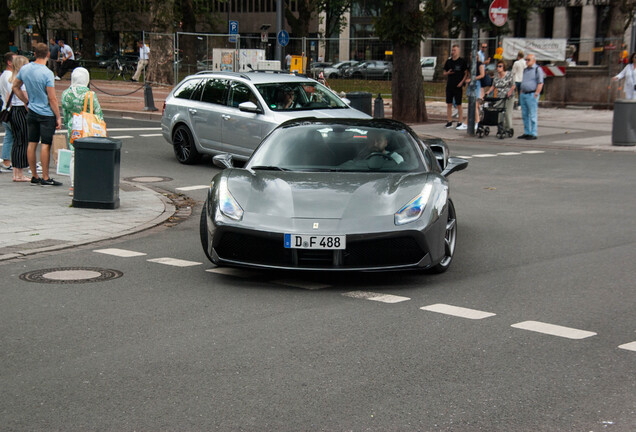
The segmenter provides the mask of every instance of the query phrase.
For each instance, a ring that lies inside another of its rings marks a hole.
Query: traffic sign
[[[490,20],[495,26],[502,27],[506,23],[508,15],[509,4],[509,0],[493,0],[489,8],[489,14]]]
[[[285,30],[280,30],[277,35],[277,40],[279,45],[283,47],[287,46],[289,42],[289,35],[287,31]]]
[[[267,43],[268,41],[268,33],[266,31],[262,31],[261,34],[261,42],[263,43]]]
[[[230,22],[229,20],[229,34],[230,34],[229,38],[229,42],[235,43],[236,41],[236,35],[238,35],[239,31],[239,22],[235,20],[231,20]]]

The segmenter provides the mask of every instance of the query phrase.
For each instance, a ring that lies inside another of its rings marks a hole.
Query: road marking
[[[470,319],[476,320],[477,319],[482,319],[494,316],[497,314],[477,310],[460,307],[444,304],[434,304],[432,305],[426,306],[419,308],[422,310],[434,312],[449,315]]]
[[[534,150],[530,150],[528,151],[521,151],[522,154],[542,154],[546,152],[544,151]]]
[[[577,340],[587,338],[596,335],[597,333],[550,324],[534,321],[527,321],[515,324],[510,327],[556,336]]]
[[[131,257],[147,255],[146,253],[137,252],[128,250],[113,248],[110,248],[106,249],[94,250],[94,252],[111,255],[121,257]]]
[[[520,155],[523,153],[517,152],[504,152],[500,153],[497,153],[497,155],[508,156],[516,155]]]
[[[108,131],[110,132],[114,132],[135,131],[161,131],[161,127],[144,127],[138,128],[140,127],[134,128],[110,128],[109,126]]]
[[[310,290],[315,290],[324,289],[332,286],[327,284],[317,282],[297,280],[287,279],[285,280],[275,280],[271,282],[273,283],[298,288]]]
[[[176,190],[185,191],[189,191],[201,189],[209,189],[210,187],[210,185],[198,185],[194,186],[191,186],[176,188]]]
[[[471,156],[479,158],[495,157],[498,156],[495,154],[476,154]]]
[[[397,303],[410,300],[410,298],[406,297],[371,292],[357,291],[341,294],[344,296],[350,297],[358,299],[363,299],[381,302],[386,303]]]
[[[160,133],[158,134],[141,134],[138,136],[143,137],[160,137],[164,136]]]
[[[618,348],[627,350],[634,351],[636,352],[636,342],[633,342],[625,344],[619,346]]]
[[[151,262],[168,265],[180,267],[186,267],[200,265],[203,263],[190,261],[165,257],[163,258],[150,259],[147,261]]]
[[[128,135],[125,135],[121,136],[114,136],[109,138],[120,139],[127,139],[134,138],[134,136]]]
[[[459,157],[457,158],[468,159],[472,159],[472,156],[465,156],[461,155],[456,157]]]

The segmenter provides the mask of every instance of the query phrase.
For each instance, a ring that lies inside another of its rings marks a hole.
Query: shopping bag
[[[105,137],[107,132],[106,129],[106,124],[103,120],[99,120],[93,113],[93,92],[89,91],[86,94],[82,113],[74,113],[72,120],[72,127],[70,139],[71,145],[76,139],[80,138],[94,136]],[[89,111],[87,111],[87,104],[90,98],[90,104]]]
[[[61,149],[58,151],[57,166],[57,175],[65,175],[70,176],[70,171],[71,171],[70,167],[73,151],[66,149]]]
[[[51,148],[51,152],[54,164],[57,165],[58,151],[63,149],[67,149],[66,136],[62,134],[53,134],[53,140]]]

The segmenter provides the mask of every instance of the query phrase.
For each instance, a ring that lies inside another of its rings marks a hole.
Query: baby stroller
[[[506,129],[504,127],[504,117],[506,113],[506,102],[508,97],[501,98],[491,97],[484,97],[482,106],[483,110],[481,114],[481,120],[478,128],[476,132],[479,137],[488,136],[490,132],[490,126],[497,126],[497,131],[496,135],[500,140],[507,136],[511,138],[514,134],[514,128]]]

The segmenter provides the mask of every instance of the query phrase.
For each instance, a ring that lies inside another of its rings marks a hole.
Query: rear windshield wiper
[[[277,166],[272,166],[260,165],[258,166],[254,166],[250,168],[253,170],[260,170],[279,171],[288,171],[288,169],[279,167]]]

